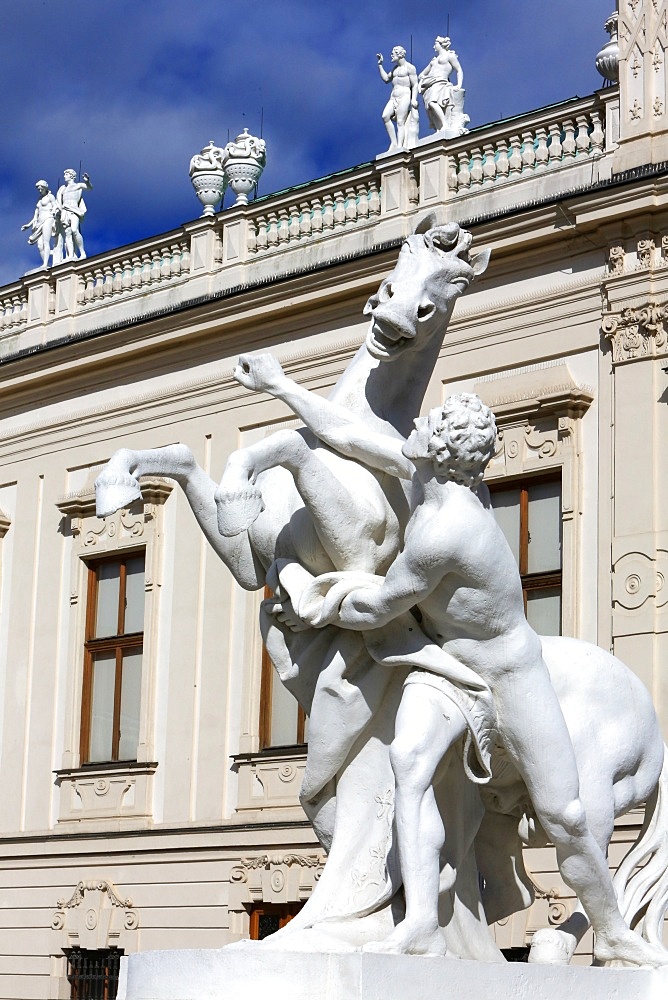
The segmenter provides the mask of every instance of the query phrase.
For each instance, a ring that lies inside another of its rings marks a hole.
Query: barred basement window
[[[124,951],[112,948],[103,950],[72,949],[67,955],[68,963],[67,978],[71,988],[70,1000],[116,1000],[119,979],[120,959]]]
[[[139,732],[144,616],[144,582],[145,558],[143,553],[118,556],[89,564],[88,578],[80,750],[82,763],[136,760]]]
[[[250,940],[263,940],[283,927],[302,909],[303,903],[280,904],[262,903],[252,908],[250,912]]]

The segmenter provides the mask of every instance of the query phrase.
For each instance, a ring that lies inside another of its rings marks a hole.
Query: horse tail
[[[613,882],[622,914],[628,924],[650,943],[661,946],[664,915],[668,907],[668,747],[664,746],[664,761],[657,785],[647,800],[643,826],[637,840],[625,856],[614,877]]]

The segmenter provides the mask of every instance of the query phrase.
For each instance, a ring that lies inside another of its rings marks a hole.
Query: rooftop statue
[[[395,46],[390,53],[393,67],[389,72],[384,69],[382,53],[376,55],[381,80],[392,85],[391,96],[382,113],[382,118],[390,139],[390,151],[400,148],[411,149],[417,144],[419,132],[418,87],[415,66],[406,60],[406,50],[401,46]]]
[[[609,653],[574,639],[537,637],[524,620],[517,568],[493,519],[481,477],[494,441],[493,417],[477,400],[460,398],[416,422],[455,302],[487,265],[488,253],[470,254],[471,236],[454,223],[416,233],[405,241],[396,266],[364,308],[371,321],[364,342],[326,401],[290,380],[270,355],[243,356],[234,374],[245,387],[281,398],[305,423],[304,430],[284,430],[230,456],[219,486],[199,467],[185,445],[115,453],[95,484],[100,517],[139,498],[139,475],[169,475],[180,484],[208,541],[242,586],[253,591],[269,585],[275,596],[261,603],[260,630],[280,678],[309,715],[309,749],[300,800],[330,858],[311,897],[293,921],[258,947],[363,948],[503,961],[487,925],[530,904],[533,888],[522,862],[522,844],[549,834],[556,845],[563,878],[577,891],[581,905],[563,926],[535,933],[532,960],[566,963],[591,919],[599,962],[659,966],[668,961],[659,941],[668,885],[662,848],[668,825],[668,773],[663,742],[649,694],[639,680]],[[616,816],[647,801],[647,825],[611,883],[604,856]],[[402,885],[407,905],[401,920]]]
[[[235,205],[248,204],[248,196],[257,184],[266,164],[266,145],[263,139],[251,135],[246,127],[233,141],[228,142],[225,148],[226,155],[225,172],[230,186],[237,196]]]
[[[42,260],[42,267],[46,270],[50,265],[50,260],[53,255],[53,264],[60,263],[62,258],[62,242],[52,247],[52,241],[59,235],[60,217],[60,207],[48,184],[45,180],[38,180],[35,185],[38,191],[39,196],[32,219],[21,227],[22,232],[30,227],[31,234],[28,240],[29,244],[37,244]]]
[[[60,254],[62,260],[66,261],[77,259],[82,259],[86,257],[81,229],[81,224],[87,211],[86,205],[83,198],[83,191],[93,189],[88,173],[84,173],[82,182],[76,182],[77,172],[72,168],[64,170],[63,175],[65,183],[59,187],[56,198],[60,211],[60,226],[59,241],[63,241],[65,252]]]
[[[418,76],[418,86],[422,96],[431,127],[446,138],[454,138],[467,132],[466,125],[470,118],[464,114],[464,105],[463,72],[457,54],[450,48],[451,42],[449,37],[437,36],[434,45],[435,55],[429,64]],[[456,83],[449,82],[452,72],[456,72]]]

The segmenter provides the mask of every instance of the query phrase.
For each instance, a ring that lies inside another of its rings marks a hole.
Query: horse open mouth
[[[367,350],[375,359],[384,360],[390,358],[400,353],[414,342],[414,336],[403,336],[396,328],[373,317],[367,334],[366,341]]]

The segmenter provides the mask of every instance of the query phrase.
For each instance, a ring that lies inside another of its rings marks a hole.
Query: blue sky
[[[88,255],[171,229],[201,213],[187,174],[190,157],[212,138],[222,146],[245,125],[258,135],[262,108],[268,160],[259,193],[265,194],[373,159],[388,146],[380,114],[389,94],[376,69],[375,52],[382,51],[387,66],[392,45],[412,46],[413,61],[420,71],[431,58],[434,35],[446,33],[449,15],[450,35],[465,72],[466,108],[472,127],[572,97],[589,95],[603,83],[594,66],[595,55],[607,38],[602,26],[614,7],[614,0],[390,0],[253,0],[246,4],[224,0],[58,0],[3,0],[0,16],[2,55],[0,66],[0,283],[11,282],[40,261],[19,227],[31,217],[36,199],[35,181],[44,176],[55,190],[68,166],[89,171],[95,189],[85,197],[89,210],[83,231]],[[420,135],[429,134],[424,112]]]

